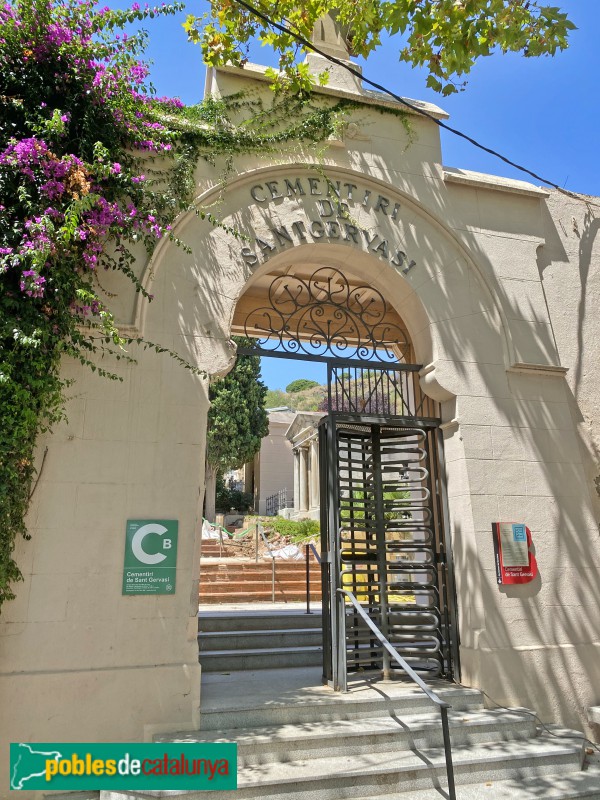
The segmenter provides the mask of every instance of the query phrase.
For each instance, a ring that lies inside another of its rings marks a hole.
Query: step
[[[242,580],[255,580],[259,578],[271,580],[272,576],[272,571],[270,567],[266,568],[259,566],[255,568],[241,568],[223,567],[218,561],[208,569],[208,567],[201,567],[200,574],[206,579],[212,579],[222,577],[236,578]],[[278,568],[275,572],[275,578],[281,577],[299,580],[306,578],[306,570],[303,568]],[[320,580],[321,574],[315,570],[310,570],[311,583],[314,580]]]
[[[200,581],[199,594],[226,593],[230,592],[238,594],[244,592],[254,594],[267,592],[272,593],[272,588],[271,581],[266,582],[256,581],[235,581],[218,580],[210,582],[204,581]],[[304,581],[300,581],[286,580],[282,579],[275,582],[275,591],[284,592],[293,592],[296,594],[306,594],[306,586]],[[321,594],[321,586],[311,584],[310,589],[310,595]]]
[[[271,574],[263,576],[255,573],[242,573],[238,575],[227,573],[214,573],[210,575],[206,575],[200,572],[200,586],[205,585],[209,585],[213,586],[218,585],[243,586],[249,588],[270,588],[272,583]],[[306,585],[305,575],[302,573],[297,574],[277,574],[275,580],[276,586],[283,585],[291,585],[305,589]],[[310,581],[311,590],[321,589],[321,581],[316,579]]]
[[[252,573],[248,573],[244,575],[235,576],[229,575],[211,575],[210,577],[200,574],[200,586],[205,585],[215,586],[231,584],[231,586],[242,586],[246,589],[262,589],[271,588],[271,576],[269,575],[263,579],[260,575],[256,575]],[[306,580],[304,575],[275,575],[275,586],[293,586],[296,588],[306,589]],[[321,582],[318,583],[310,581],[311,589],[321,589]]]
[[[244,583],[232,584],[224,582],[216,582],[200,584],[199,596],[205,593],[208,595],[233,595],[255,597],[266,595],[271,596],[272,592],[271,582],[251,587]],[[303,584],[290,586],[287,591],[299,595],[304,599],[306,592],[306,586]],[[321,588],[316,586],[311,585],[310,590],[311,596],[321,596]],[[275,586],[275,593],[282,594],[286,589],[286,585],[277,582]]]
[[[243,589],[251,591],[271,589],[272,582],[270,577],[266,580],[261,580],[260,576],[251,575],[238,578],[233,578],[230,576],[213,576],[209,579],[200,577],[200,588],[209,586],[222,589],[227,588],[239,590]],[[285,576],[277,576],[275,582],[275,588],[289,587],[297,590],[306,591],[306,582],[302,576],[295,577]],[[320,590],[320,584],[313,584],[311,581],[311,591]]]
[[[542,775],[497,781],[480,780],[476,782],[457,786],[458,800],[600,800],[600,770]],[[147,797],[148,794],[136,793],[134,799],[128,792],[102,792],[102,796],[98,792],[79,792],[44,795],[45,800],[136,800]],[[443,800],[446,794],[442,794],[436,789],[430,788],[419,791],[399,792],[383,795],[378,793],[368,797],[364,795],[360,800]],[[235,796],[242,800],[241,792]],[[156,800],[156,795],[152,795],[152,800]]]
[[[247,766],[258,761],[262,764],[286,761],[293,752],[294,761],[343,755],[359,755],[365,752],[395,752],[413,747],[443,747],[443,738],[439,713],[433,710],[426,713],[352,719],[321,722],[316,729],[313,723],[283,725],[277,728],[257,728],[250,731],[239,730],[219,731],[217,736],[208,737],[201,731],[172,736],[160,737],[160,741],[190,742],[229,741],[238,742],[238,767]],[[462,711],[450,712],[448,716],[453,746],[531,738],[537,734],[533,716],[520,713],[518,708],[509,711],[503,710],[466,712]]]
[[[308,614],[301,610],[239,611],[232,612],[203,610],[198,617],[198,629],[204,632],[217,631],[221,632],[242,630],[249,631],[254,630],[312,628],[322,628],[322,616],[320,607],[315,607],[314,613]]]
[[[258,562],[252,561],[237,561],[223,559],[223,561],[217,562],[209,562],[200,566],[203,571],[210,572],[220,570],[251,571],[262,570],[271,573],[272,569],[271,561],[266,561],[262,560]],[[276,561],[275,567],[276,572],[288,570],[289,571],[300,571],[305,572],[306,568],[306,561]],[[321,573],[320,565],[313,562],[309,562],[311,573],[317,574]]]
[[[282,763],[261,763],[238,771],[238,791],[190,791],[185,794],[186,800],[246,800],[253,798],[264,800],[334,800],[401,794],[412,800],[415,791],[432,790],[439,784],[446,786],[445,750],[438,747],[393,753],[385,752],[317,759],[293,760]],[[528,778],[577,772],[581,765],[581,747],[550,740],[544,736],[528,741],[508,741],[453,747],[452,751],[456,783],[459,787],[463,784],[515,780],[526,774]]]
[[[258,591],[212,592],[208,593],[200,592],[199,597],[199,602],[209,604],[228,603],[235,603],[272,602],[273,596],[270,589],[267,591]],[[283,592],[275,590],[275,602],[301,602],[305,601],[306,597],[305,593],[293,591]],[[310,599],[317,602],[321,602],[321,593],[311,593]]]
[[[216,559],[213,563],[200,568],[200,573],[212,577],[220,575],[226,575],[244,577],[248,578],[265,577],[271,578],[272,574],[272,570],[270,566],[263,567],[261,564],[256,566],[250,565],[247,568],[224,566]],[[278,567],[275,571],[276,576],[284,576],[298,579],[305,578],[306,571],[303,565],[299,567]],[[320,571],[314,570],[310,570],[311,580],[320,580]]]
[[[246,649],[253,650],[312,645],[320,645],[322,641],[322,631],[317,628],[311,627],[309,628],[279,629],[260,631],[248,631],[202,632],[198,634],[199,650],[203,652],[214,650],[237,650]]]
[[[55,791],[49,794],[43,795],[44,800],[100,800],[100,790],[93,790],[89,791],[72,791],[65,793],[58,793]]]
[[[219,589],[227,588],[234,589],[243,589],[252,591],[259,590],[271,590],[272,580],[270,576],[264,578],[259,575],[232,576],[230,575],[219,575],[203,576],[201,573],[199,581],[200,587],[213,587]],[[306,591],[306,581],[304,575],[278,575],[275,580],[275,587],[289,587],[300,590]],[[316,580],[310,580],[310,587],[311,592],[321,591],[321,582]]]
[[[198,657],[203,670],[210,672],[224,671],[228,672],[261,669],[271,669],[302,666],[316,666],[322,663],[323,656],[321,646],[310,645],[304,646],[273,648],[269,650],[260,649],[203,651]]]
[[[482,780],[475,783],[457,786],[458,800],[600,800],[600,768],[594,770],[526,777],[497,781]],[[378,793],[370,797],[364,797],[360,800],[422,800],[442,800],[443,795],[433,788],[421,791],[412,791],[409,796],[398,793],[382,795]]]
[[[230,708],[201,708],[201,732],[257,727],[277,727],[287,724],[297,725],[311,723],[315,726],[326,722],[388,716],[395,714],[399,716],[415,713],[427,713],[431,711],[431,702],[420,689],[400,681],[393,683],[392,688],[400,693],[395,696],[360,696],[352,692],[335,694],[325,687],[319,687],[319,694],[307,696],[298,691],[296,701],[274,701],[270,704],[240,705]],[[429,681],[432,688],[442,699],[450,704],[454,712],[463,711],[472,713],[483,706],[482,695],[478,690],[446,683],[442,681]]]

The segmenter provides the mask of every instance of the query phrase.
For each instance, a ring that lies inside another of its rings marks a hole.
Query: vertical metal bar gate
[[[350,589],[384,636],[413,669],[430,676],[458,676],[458,652],[456,617],[438,404],[422,392],[410,339],[402,321],[375,286],[353,282],[338,268],[321,266],[309,273],[284,271],[273,276],[260,306],[253,305],[237,329],[251,340],[238,346],[238,352],[276,357],[293,357],[327,363],[327,417],[322,421],[319,434],[320,458],[324,664],[324,677],[337,689],[345,690],[349,671],[379,669],[388,678],[400,669],[354,607],[347,603],[339,589]]]
[[[387,678],[401,671],[350,604],[337,591],[338,587],[352,591],[382,633],[415,670],[430,677],[454,677],[458,668],[454,594],[448,532],[439,419],[416,414],[424,410],[416,372],[394,365],[363,368],[332,364],[328,366],[329,412],[320,425],[321,471],[321,527],[323,564],[324,678],[336,689],[346,690],[348,672],[378,670]]]

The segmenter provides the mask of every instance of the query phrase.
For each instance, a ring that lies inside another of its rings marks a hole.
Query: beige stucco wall
[[[543,210],[545,245],[538,250],[538,268],[541,275],[561,362],[570,369],[566,377],[571,416],[577,427],[581,452],[588,482],[588,487],[595,506],[596,519],[600,518],[600,425],[600,393],[598,389],[598,366],[600,362],[600,318],[597,312],[600,300],[600,244],[598,240],[600,209],[597,198],[589,198],[589,203],[574,200],[557,192],[553,192]]]
[[[190,245],[191,253],[163,242],[149,265],[139,262],[140,274],[156,299],[146,306],[125,292],[119,301],[124,323],[151,340],[170,347],[210,374],[225,370],[231,361],[229,331],[236,302],[258,273],[297,263],[335,266],[379,289],[402,316],[413,340],[425,390],[442,402],[449,500],[458,595],[463,681],[482,688],[498,701],[534,706],[544,718],[583,727],[586,707],[600,701],[599,545],[593,481],[597,474],[598,351],[596,223],[583,207],[517,183],[443,170],[437,126],[415,116],[412,145],[398,118],[383,115],[367,103],[349,113],[354,126],[342,142],[332,142],[316,171],[314,152],[242,157],[218,208],[225,223],[274,243],[271,227],[322,221],[317,194],[254,202],[249,189],[275,181],[321,179],[324,168],[331,179],[400,205],[396,219],[369,204],[349,202],[353,224],[380,238],[371,246],[333,235],[279,243],[251,264],[239,239],[188,214],[175,230]],[[138,740],[160,731],[197,726],[200,688],[196,635],[199,510],[202,506],[204,428],[208,403],[206,380],[183,370],[167,357],[141,351],[137,365],[122,367],[124,383],[107,382],[67,363],[64,370],[75,378],[68,407],[69,421],[39,445],[49,448],[29,516],[32,542],[19,542],[17,556],[26,579],[0,619],[0,748],[10,741]],[[125,520],[151,517],[179,519],[178,577],[175,597],[121,597]],[[490,525],[495,520],[523,521],[532,529],[540,577],[530,585],[501,590],[496,586]],[[198,168],[199,203],[218,198],[219,164]],[[215,79],[223,93],[248,85],[248,78],[227,70]],[[400,266],[390,260],[399,248],[409,256]],[[385,238],[390,252],[374,247]]]
[[[196,727],[199,719],[200,670],[197,657],[197,567],[199,555],[198,520],[202,506],[207,380],[178,368],[170,358],[140,351],[137,366],[109,365],[123,376],[123,383],[107,381],[67,364],[64,373],[74,378],[67,410],[69,420],[39,444],[39,463],[48,447],[29,515],[30,542],[17,542],[17,559],[26,580],[16,587],[17,599],[5,606],[0,621],[0,748],[5,755],[0,772],[0,797],[8,796],[8,742],[14,741],[140,741],[159,731]],[[177,584],[175,596],[121,596],[126,520],[132,518],[178,519],[179,525]],[[162,308],[171,274],[157,275],[157,313],[147,315],[146,337],[176,350],[189,359],[196,360],[195,346],[205,359],[218,363],[201,337],[190,342],[180,316]]]
[[[285,434],[293,418],[293,413],[279,412],[274,412],[269,415],[269,430],[267,436],[262,439],[259,459],[260,481],[260,488],[258,514],[265,514],[267,498],[285,489],[290,506],[293,501],[294,484],[293,479],[293,459],[291,443],[286,439]]]

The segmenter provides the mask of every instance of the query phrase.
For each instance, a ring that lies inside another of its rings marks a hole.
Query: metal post
[[[442,432],[438,426],[435,431],[437,448],[439,492],[439,497],[442,507],[444,542],[446,563],[445,567],[448,586],[448,596],[451,607],[445,611],[450,621],[450,630],[451,676],[456,680],[460,681],[460,658],[458,642],[458,626],[456,593],[452,545],[452,533],[450,525],[447,494],[446,471],[444,459],[443,438]]]
[[[332,673],[332,653],[333,645],[331,635],[331,612],[332,600],[330,592],[331,588],[329,579],[331,543],[331,537],[329,528],[328,489],[328,461],[326,421],[321,421],[318,428],[320,455],[319,462],[320,484],[320,533],[321,555],[320,561],[321,571],[320,577],[322,601],[322,632],[323,654],[323,683],[330,684],[333,678]]]
[[[448,794],[449,800],[456,800],[453,766],[451,750],[449,727],[448,723],[447,708],[443,706],[440,707],[442,725],[445,755],[447,775],[448,785]]]
[[[257,521],[256,525],[255,534],[255,562],[258,563],[259,559],[259,524]]]
[[[327,363],[328,376],[327,380],[329,412],[326,429],[327,443],[327,493],[328,525],[330,549],[328,554],[329,562],[331,639],[332,643],[332,688],[336,691],[347,691],[347,673],[345,633],[345,607],[344,598],[337,592],[341,585],[340,554],[340,521],[338,489],[338,458],[336,426],[332,410],[332,387],[335,382],[334,365]]]
[[[306,565],[305,563],[306,575],[306,614],[311,614],[310,607],[310,567],[309,558],[310,548],[308,544],[305,547],[305,557]]]
[[[275,560],[272,556],[272,603],[276,602],[275,601]]]
[[[375,521],[376,533],[377,559],[379,597],[380,606],[380,625],[383,635],[388,639],[389,633],[387,560],[384,494],[382,472],[382,465],[380,429],[377,425],[371,425],[371,440],[373,444],[373,478],[376,502],[376,517]],[[390,653],[384,648],[382,656],[383,664],[383,680],[389,680],[393,678]]]

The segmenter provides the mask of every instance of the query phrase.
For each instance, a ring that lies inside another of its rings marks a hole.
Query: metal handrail
[[[223,526],[216,522],[212,523],[210,521],[203,517],[203,522],[206,522],[218,532],[219,546],[219,557],[222,557],[223,552],[223,548],[225,544],[223,534],[224,534],[227,541],[227,546],[242,546],[243,542],[235,540],[239,540],[246,536],[253,529],[253,525],[238,534],[231,533]]]
[[[248,534],[254,528],[254,524],[250,525],[247,529],[239,533],[232,533],[223,526],[215,522],[213,523],[203,517],[203,522],[208,522],[209,525],[214,528],[217,529],[223,533],[225,533],[226,537],[233,540],[242,538]]]
[[[257,529],[266,546],[270,556],[272,560],[272,581],[271,579],[272,586],[271,588],[272,600],[273,604],[275,601],[275,571],[276,567],[275,564],[276,560],[268,541],[264,533],[263,526],[259,523],[257,523]]]
[[[311,541],[308,546],[309,546],[318,564],[321,565],[322,561],[320,556],[315,546]]]
[[[447,712],[451,705],[440,698],[422,679],[390,643],[367,614],[351,591],[338,588],[339,593],[347,596],[355,608],[379,641],[388,652],[400,665],[406,673],[424,692],[429,699],[440,708],[448,785],[449,800],[456,800],[453,765],[451,751],[451,746]]]
[[[310,605],[310,563],[309,558],[311,550],[319,566],[321,563],[321,559],[313,543],[311,542],[305,544],[305,572],[306,594],[306,614],[311,614]]]

